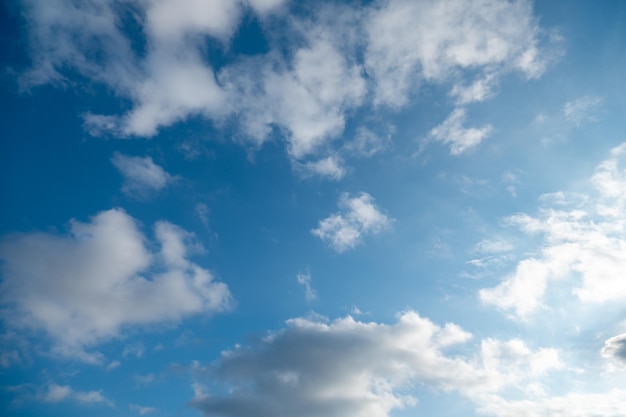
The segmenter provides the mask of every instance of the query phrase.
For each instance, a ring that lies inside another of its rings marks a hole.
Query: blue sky
[[[421,0],[295,2],[286,0],[9,0],[1,8],[0,217],[0,413],[9,416],[217,416],[221,417],[554,416],[622,416],[626,405],[626,64],[626,3],[617,1]]]

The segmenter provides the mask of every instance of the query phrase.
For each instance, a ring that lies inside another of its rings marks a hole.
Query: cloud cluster
[[[340,211],[320,221],[317,228],[311,231],[314,235],[329,243],[331,247],[338,252],[342,252],[355,247],[361,242],[363,235],[372,234],[377,234],[387,229],[391,224],[393,220],[383,213],[375,206],[373,197],[363,191],[355,197],[351,197],[346,192],[340,197],[339,204]]]
[[[44,330],[52,339],[56,353],[90,362],[100,363],[102,359],[98,354],[84,351],[96,343],[121,336],[124,329],[133,326],[173,322],[194,314],[217,312],[228,308],[231,300],[227,285],[214,281],[210,272],[188,259],[189,255],[198,247],[192,234],[170,223],[158,222],[154,229],[157,244],[148,241],[139,228],[136,221],[122,210],[114,209],[96,214],[88,223],[71,220],[68,235],[44,233],[25,233],[6,236],[0,243],[1,270],[3,278],[0,288],[1,303],[6,307],[2,310],[2,318],[9,328]]]
[[[528,381],[561,366],[557,352],[551,349],[532,350],[519,340],[503,341],[487,339],[482,342],[478,353],[468,358],[447,354],[446,351],[467,342],[473,336],[454,324],[439,326],[410,310],[400,314],[395,324],[356,321],[350,316],[332,322],[303,318],[289,320],[285,329],[268,335],[254,345],[224,352],[220,360],[211,371],[213,376],[230,388],[226,394],[197,391],[191,404],[208,416],[241,417],[252,414],[263,417],[312,416],[357,416],[388,417],[392,411],[414,405],[417,399],[407,393],[407,388],[416,382],[447,391],[457,391],[477,401],[487,395],[493,395],[507,388],[520,388]]]
[[[116,152],[111,159],[112,164],[117,168],[124,178],[124,182],[122,187],[122,191],[129,196],[137,198],[145,198],[161,190],[174,181],[174,177],[169,174],[161,167],[154,163],[151,157],[131,157]]]
[[[572,292],[581,302],[594,304],[626,299],[626,237],[626,171],[621,165],[626,157],[626,143],[611,150],[611,156],[598,166],[590,181],[596,193],[588,195],[571,195],[561,192],[544,196],[541,200],[548,205],[541,209],[536,217],[520,214],[509,217],[507,222],[518,227],[527,234],[542,236],[543,244],[538,254],[519,261],[514,272],[495,287],[481,290],[480,297],[483,302],[514,313],[517,317],[527,318],[539,308],[549,283],[559,281],[569,284],[580,276],[581,285],[572,287]]]
[[[33,68],[21,78],[25,87],[52,82],[68,84],[65,73],[69,68],[87,78],[103,84],[130,102],[132,108],[122,115],[85,114],[85,126],[90,133],[149,137],[158,133],[159,129],[198,115],[221,125],[231,120],[237,125],[245,141],[260,145],[280,131],[290,154],[296,160],[327,151],[327,146],[343,134],[347,119],[359,108],[382,106],[394,109],[405,105],[412,93],[423,83],[451,85],[450,93],[459,106],[488,98],[501,75],[514,70],[529,78],[538,77],[545,70],[552,46],[543,40],[529,0],[426,0],[422,1],[394,0],[377,2],[362,7],[323,3],[307,17],[291,14],[289,4],[282,0],[159,1],[153,2],[108,0],[100,1],[53,0],[46,2],[24,0],[32,47]],[[268,52],[229,59],[224,62],[208,62],[205,46],[206,40],[227,50],[244,15],[260,20],[268,41]],[[489,132],[479,129],[456,128],[447,135],[453,154],[475,145]],[[279,26],[284,33],[278,36],[271,30]],[[459,109],[450,115],[453,121],[460,117]],[[311,166],[328,172],[329,166]],[[329,176],[341,176],[336,168]]]

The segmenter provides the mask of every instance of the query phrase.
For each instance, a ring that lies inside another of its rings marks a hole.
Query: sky
[[[522,416],[623,417],[626,403],[626,2],[561,0],[381,0],[366,1],[215,0],[7,0],[0,7],[0,413],[5,416],[304,417]]]

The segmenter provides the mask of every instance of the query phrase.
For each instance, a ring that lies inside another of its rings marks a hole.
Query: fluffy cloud
[[[112,164],[117,168],[124,177],[124,183],[121,190],[128,195],[137,198],[145,198],[164,188],[175,179],[161,167],[153,162],[152,157],[130,157],[116,152],[111,159]]]
[[[244,62],[222,71],[220,78],[231,92],[242,121],[242,127],[247,135],[260,144],[271,134],[273,124],[282,127],[285,131],[290,154],[297,159],[312,153],[330,139],[338,137],[344,130],[346,110],[358,106],[365,95],[366,87],[360,66],[350,62],[330,41],[320,34],[310,39],[308,45],[296,50],[292,62],[286,63],[275,54]]]
[[[68,235],[41,233],[24,233],[5,236],[0,243],[1,270],[3,281],[0,288],[1,300],[7,307],[2,312],[3,321],[11,328],[30,328],[43,330],[52,338],[56,353],[91,362],[101,362],[101,357],[96,353],[87,353],[85,348],[121,335],[123,328],[176,321],[194,314],[222,311],[230,305],[230,295],[226,284],[215,282],[211,273],[187,259],[191,252],[199,246],[193,244],[194,235],[168,222],[159,222],[154,226],[158,250],[149,249],[155,246],[141,233],[135,220],[122,210],[113,209],[96,214],[88,223],[71,220]]]
[[[483,100],[491,95],[500,75],[510,71],[519,71],[527,77],[538,77],[545,68],[547,56],[555,56],[542,50],[544,44],[530,2],[525,0],[419,1],[389,0],[362,7],[325,3],[305,18],[290,14],[283,0],[156,1],[152,2],[107,0],[95,1],[52,0],[45,2],[24,0],[25,14],[29,23],[33,68],[22,77],[23,86],[30,86],[53,82],[70,84],[63,74],[70,68],[90,80],[102,83],[131,103],[130,111],[121,115],[85,114],[85,126],[90,133],[149,137],[157,134],[160,128],[197,116],[209,119],[221,126],[232,121],[239,127],[246,141],[258,146],[279,132],[286,141],[289,154],[297,160],[318,152],[342,135],[348,118],[361,106],[383,105],[394,108],[404,105],[414,89],[422,83],[450,84],[458,105]],[[205,47],[207,40],[227,48],[244,16],[251,13],[264,22],[281,24],[263,24],[268,39],[269,52],[255,56],[229,58],[218,67],[207,61]],[[453,123],[454,130],[443,132],[456,154],[480,141],[489,131],[482,129],[465,129]],[[275,36],[269,28],[279,26],[288,36]],[[453,119],[462,117],[456,110]]]
[[[548,284],[558,280],[568,283],[581,277],[581,285],[572,287],[572,292],[581,302],[597,304],[626,298],[626,283],[623,278],[626,273],[626,240],[624,236],[626,229],[626,171],[620,165],[626,155],[626,143],[611,150],[611,156],[597,167],[590,181],[596,193],[592,195],[574,195],[568,198],[567,194],[561,192],[545,196],[541,200],[549,205],[541,209],[537,218],[524,214],[518,214],[508,218],[507,223],[517,226],[530,235],[542,235],[544,244],[538,254],[520,261],[514,272],[494,288],[480,290],[480,297],[483,302],[507,311],[513,311],[519,318],[526,318],[540,307]]]
[[[349,194],[343,194],[340,198],[339,203],[340,211],[320,221],[318,227],[312,230],[313,234],[328,242],[338,253],[354,247],[360,243],[363,235],[370,234],[377,234],[388,228],[391,224],[393,220],[379,210],[374,204],[373,197],[366,193],[362,192],[357,197],[350,197]]]
[[[50,403],[55,403],[63,401],[74,401],[87,404],[93,404],[100,403],[112,406],[114,405],[110,400],[103,396],[101,391],[77,391],[67,385],[58,385],[54,383],[50,383],[38,397],[42,401]]]
[[[519,70],[528,77],[538,77],[544,70],[546,63],[539,49],[539,30],[532,14],[532,4],[526,1],[475,0],[469,1],[452,0],[437,1],[390,0],[382,2],[372,11],[366,27],[368,38],[366,61],[366,68],[373,76],[375,84],[375,102],[392,106],[400,106],[406,103],[411,88],[421,81],[442,82],[461,69],[478,69],[479,81],[473,83],[473,87],[462,89],[458,87],[454,93],[463,102],[482,100],[491,89],[490,85],[495,81],[494,71]]]
[[[459,155],[466,151],[479,145],[492,131],[492,127],[488,125],[478,128],[468,128],[464,127],[464,123],[467,117],[465,109],[457,108],[449,115],[447,119],[437,126],[432,129],[429,134],[429,138],[436,141],[441,142],[450,146],[450,153],[453,155]]]
[[[229,387],[228,394],[208,394],[202,390],[196,390],[196,396],[190,403],[207,415],[234,417],[250,415],[281,417],[294,416],[358,416],[387,417],[394,410],[414,405],[417,401],[406,390],[416,382],[447,391],[457,391],[475,400],[505,389],[523,385],[529,378],[541,377],[548,370],[561,367],[557,352],[550,349],[531,350],[520,340],[504,342],[488,339],[482,342],[478,354],[469,358],[445,354],[446,350],[467,342],[473,336],[454,324],[439,326],[410,310],[399,315],[397,323],[391,324],[356,321],[350,316],[331,322],[302,318],[289,320],[285,329],[268,335],[251,347],[240,347],[223,353],[221,359],[211,371],[214,377]]]
[[[606,358],[622,364],[622,365],[626,365],[626,333],[624,334],[618,335],[606,340],[605,344],[601,351],[602,355]]]

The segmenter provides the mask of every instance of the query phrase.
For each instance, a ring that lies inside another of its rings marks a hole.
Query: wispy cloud
[[[97,403],[105,404],[112,407],[113,404],[110,400],[103,396],[102,391],[80,391],[74,390],[70,385],[58,385],[54,383],[49,383],[38,397],[42,402],[55,403],[65,401],[74,401],[87,404],[99,404]]]
[[[336,156],[329,156],[329,157],[313,161],[309,161],[301,163],[299,162],[295,162],[296,170],[304,177],[315,177],[313,176],[323,177],[337,181],[343,178],[347,171],[343,165],[343,161]]]
[[[146,198],[163,189],[176,179],[168,173],[161,167],[153,162],[152,157],[133,157],[124,155],[116,152],[111,159],[112,164],[117,168],[124,178],[124,183],[122,187],[122,191],[129,196],[136,198]]]
[[[317,299],[317,292],[312,288],[311,284],[312,278],[309,271],[297,274],[297,282],[304,287],[305,291],[305,297],[308,301],[312,301]]]
[[[340,197],[339,204],[340,211],[320,221],[318,227],[312,230],[313,234],[328,242],[338,253],[356,247],[361,241],[363,236],[369,234],[377,234],[388,228],[391,224],[393,220],[377,208],[374,204],[374,200],[372,196],[363,192],[352,198],[349,194],[344,194]]]
[[[595,96],[585,96],[565,103],[563,110],[563,114],[567,120],[575,124],[576,127],[580,127],[582,124],[595,122],[599,121],[599,117],[603,101],[601,97]]]
[[[155,407],[142,406],[135,404],[130,404],[128,408],[132,411],[136,411],[139,415],[145,415],[155,413],[158,411]]]
[[[466,128],[464,124],[467,118],[465,109],[457,108],[440,124],[432,129],[429,133],[429,138],[436,141],[449,145],[451,155],[459,155],[477,146],[487,137],[491,134],[492,128],[489,124],[478,128]]]
[[[145,352],[145,346],[140,342],[136,342],[125,346],[123,351],[122,354],[123,357],[133,356],[136,358],[142,358]]]

